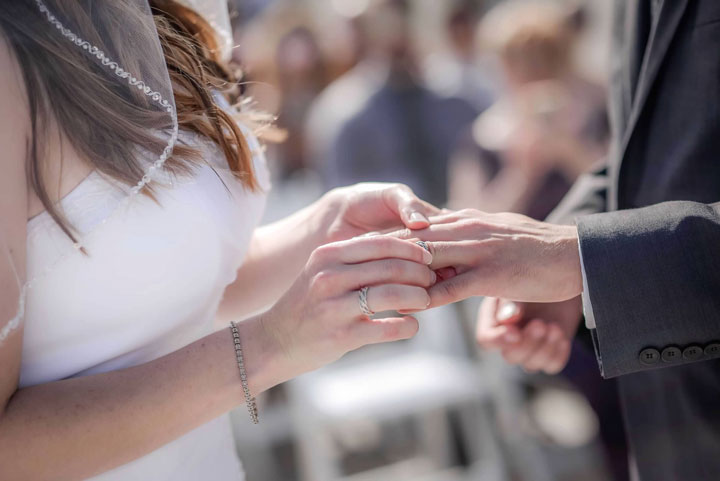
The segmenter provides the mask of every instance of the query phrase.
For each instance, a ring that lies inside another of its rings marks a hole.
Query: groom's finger
[[[483,300],[478,312],[476,335],[476,340],[481,347],[487,349],[501,349],[508,343],[507,336],[514,332],[515,336],[518,336],[517,327],[500,324],[496,321],[496,314],[499,301],[497,298],[488,297]]]
[[[538,319],[533,319],[521,332],[521,340],[516,344],[507,346],[502,353],[506,361],[510,363],[524,366],[527,361],[543,347],[548,333],[547,327],[544,322]]]
[[[474,280],[470,272],[467,272],[456,276],[450,279],[439,282],[427,290],[430,296],[431,302],[429,307],[436,307],[452,303],[475,295],[475,291]]]
[[[452,242],[436,241],[434,242],[425,242],[429,250],[433,257],[430,267],[435,270],[443,268],[475,264],[479,253],[478,242],[474,241],[464,241]]]
[[[558,374],[568,363],[571,351],[571,341],[564,337],[557,345],[554,353],[551,359],[544,368],[544,371],[548,374]]]
[[[553,361],[560,343],[563,341],[563,333],[557,325],[552,324],[548,324],[544,342],[523,362],[523,367],[530,371],[536,371],[545,370]]]

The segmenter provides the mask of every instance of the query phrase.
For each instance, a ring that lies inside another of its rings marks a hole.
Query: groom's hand
[[[432,301],[431,307],[447,304],[473,296],[489,296],[519,301],[538,302],[557,302],[577,297],[582,291],[582,280],[578,248],[577,229],[573,226],[556,225],[537,221],[522,215],[505,213],[490,214],[474,210],[464,210],[429,218],[431,224],[427,229],[398,231],[390,235],[426,241],[433,256],[432,268],[438,271],[440,281],[429,290]]]
[[[571,352],[571,342],[577,330],[581,318],[582,304],[580,297],[557,303],[524,303],[501,300],[496,298],[489,297],[484,299],[478,313],[476,339],[479,345],[485,349],[499,351],[508,363],[518,365],[531,372],[538,371],[554,374],[562,370],[567,363]]]

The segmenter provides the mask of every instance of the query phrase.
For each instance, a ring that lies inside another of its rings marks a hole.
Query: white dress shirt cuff
[[[581,298],[582,296],[582,301],[585,320],[585,324],[588,329],[595,329],[596,325],[589,294],[589,290],[582,252],[581,244],[579,242],[578,244],[581,266],[583,288]]]

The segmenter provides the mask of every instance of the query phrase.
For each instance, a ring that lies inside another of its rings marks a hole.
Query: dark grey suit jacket
[[[720,276],[720,134],[720,0],[664,0],[655,23],[648,21],[650,0],[617,0],[610,108],[614,139],[607,165],[579,180],[551,218],[577,221],[588,291],[596,324],[593,336],[603,376],[618,377],[627,430],[638,475],[642,481],[720,481],[720,360]]]

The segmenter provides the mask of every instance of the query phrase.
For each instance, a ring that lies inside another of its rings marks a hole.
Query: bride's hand
[[[349,351],[368,344],[411,338],[418,330],[417,319],[408,316],[379,319],[372,319],[362,313],[358,290],[368,285],[367,301],[369,309],[376,312],[392,310],[423,310],[431,301],[426,289],[435,283],[436,276],[428,266],[433,261],[426,250],[412,242],[384,236],[358,238],[324,245],[314,251],[302,273],[285,295],[266,313],[258,317],[261,328],[250,333],[251,338],[261,337],[261,341],[248,343],[248,349],[260,350],[252,355],[253,361],[272,365],[251,390],[258,392],[278,383],[336,360]]]
[[[324,227],[327,243],[351,238],[365,233],[405,227],[411,229],[424,229],[430,225],[428,218],[441,213],[440,209],[418,198],[407,185],[391,183],[362,183],[332,190],[320,201],[324,208]]]

